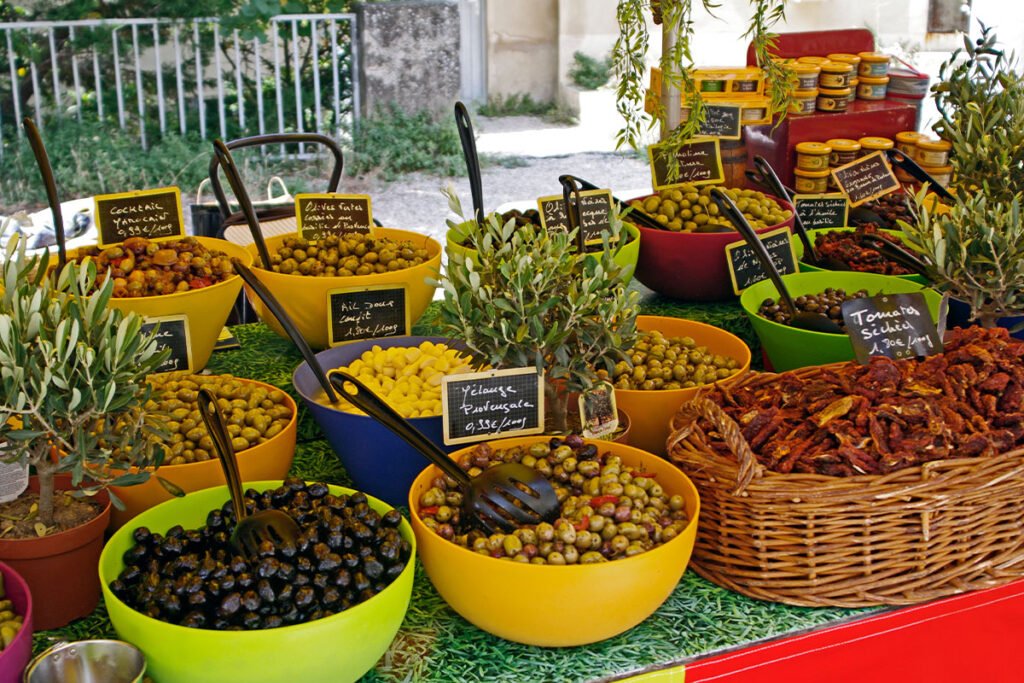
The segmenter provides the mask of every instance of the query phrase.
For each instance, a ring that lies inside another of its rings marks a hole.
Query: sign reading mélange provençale
[[[724,182],[724,173],[721,157],[720,142],[718,138],[697,138],[683,144],[676,156],[679,166],[678,176],[669,181],[669,160],[663,152],[664,145],[652,145],[648,147],[652,176],[652,186],[657,190],[686,183],[699,184],[720,183]]]
[[[410,335],[411,324],[406,285],[387,284],[372,286],[334,289],[328,292],[328,334],[330,347],[357,340]]]
[[[859,205],[898,190],[901,186],[884,154],[880,151],[872,153],[831,171],[832,176],[843,193],[847,195],[851,206],[855,207]]]
[[[142,331],[147,334],[159,326],[156,333],[158,347],[170,349],[171,353],[158,369],[159,373],[177,371],[193,371],[192,351],[190,342],[188,317],[184,315],[156,317],[145,317],[142,327]]]
[[[311,240],[321,239],[330,235],[339,236],[352,233],[363,234],[372,234],[374,225],[372,217],[371,198],[367,195],[331,194],[299,194],[294,197],[298,234],[303,238]]]
[[[793,197],[794,206],[806,230],[846,227],[848,218],[849,202],[845,194],[841,193],[805,195],[798,194]]]
[[[887,294],[845,301],[841,306],[843,318],[858,362],[866,364],[871,356],[882,356],[897,359],[931,355],[942,351],[942,341],[931,315],[924,295],[919,292],[898,294]]]
[[[769,278],[754,252],[743,239],[729,244],[725,247],[727,266],[733,286],[734,293],[739,295],[745,288]],[[796,258],[789,227],[782,228],[758,235],[768,252],[777,270],[782,274],[797,272]]]
[[[452,375],[442,377],[442,419],[444,444],[450,445],[480,441],[492,438],[543,433],[544,429],[544,406],[543,375],[537,372],[536,368],[528,367]]]
[[[105,246],[120,243],[133,236],[150,239],[185,236],[180,191],[176,186],[116,194],[94,196],[94,215],[97,225],[99,246]]]

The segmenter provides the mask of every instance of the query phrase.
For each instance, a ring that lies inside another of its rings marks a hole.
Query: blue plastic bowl
[[[308,366],[304,361],[293,373],[293,384],[357,488],[396,507],[406,504],[409,490],[414,479],[429,464],[428,460],[390,430],[371,417],[343,412],[316,402],[313,397],[322,389]],[[382,348],[417,346],[424,341],[451,344],[450,340],[438,337],[405,336],[349,343],[315,354],[325,372],[347,365],[376,345]],[[409,418],[412,425],[446,452],[451,452],[460,446],[446,447],[443,443],[442,417]]]

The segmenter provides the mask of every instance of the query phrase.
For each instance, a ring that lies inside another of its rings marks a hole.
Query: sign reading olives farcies
[[[656,190],[688,183],[695,184],[711,184],[724,182],[724,173],[721,158],[720,142],[718,138],[697,139],[684,143],[677,152],[678,173],[671,174],[671,157],[667,155],[664,144],[651,145],[648,149],[652,175],[652,185]]]
[[[839,193],[804,195],[796,194],[793,198],[795,209],[806,230],[843,227],[847,226],[849,202],[845,194]]]
[[[933,320],[924,295],[920,292],[898,294],[884,294],[844,301],[841,306],[843,318],[858,362],[865,365],[873,355],[899,359],[930,355],[941,352],[943,347],[941,337]]]
[[[854,207],[900,189],[901,186],[884,154],[879,150],[831,171],[832,176],[842,192],[849,198],[850,206]]]
[[[357,340],[409,335],[411,326],[410,313],[408,307],[407,285],[388,284],[372,286],[334,289],[328,292],[328,334],[330,347]]]
[[[189,371],[193,370],[192,352],[189,333],[189,322],[186,315],[155,317],[145,318],[142,328],[143,333],[149,334],[156,328],[156,338],[158,347],[162,349],[170,349],[170,354],[157,370],[158,372]]]
[[[769,278],[754,252],[743,239],[726,245],[725,250],[727,265],[735,294],[739,295],[743,289]],[[780,274],[797,273],[796,257],[789,227],[782,228],[758,235],[766,248],[773,262]]]
[[[543,376],[532,367],[449,375],[442,378],[442,419],[444,444],[451,445],[521,435],[538,434],[544,432],[544,405]]]
[[[566,232],[570,232],[570,222],[565,201],[563,195],[542,197],[537,200],[538,208],[542,227],[546,230],[552,231],[556,230]]]
[[[120,243],[131,237],[138,237],[150,239],[185,236],[180,191],[177,186],[115,194],[94,196],[94,215],[97,226],[100,247]]]
[[[351,233],[364,234],[371,234],[373,229],[371,198],[367,195],[329,194],[297,194],[295,198],[295,204],[297,227],[300,236],[306,239],[313,240],[321,239],[330,235],[340,236]]]

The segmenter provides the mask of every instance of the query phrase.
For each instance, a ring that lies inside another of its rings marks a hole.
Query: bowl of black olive
[[[294,517],[302,532],[294,547],[278,547],[266,541],[254,557],[243,557],[232,548],[229,539],[235,523],[226,486],[206,489],[166,502],[141,514],[111,537],[100,558],[100,574],[107,611],[119,637],[144,651],[151,675],[161,683],[220,683],[237,680],[249,683],[277,683],[288,680],[316,683],[355,681],[371,669],[390,644],[407,612],[413,581],[417,543],[409,523],[393,507],[353,489],[293,479],[245,483],[247,511],[276,508]]]

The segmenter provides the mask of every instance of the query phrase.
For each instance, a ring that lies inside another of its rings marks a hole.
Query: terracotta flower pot
[[[28,585],[33,598],[35,629],[44,630],[61,627],[73,620],[90,614],[98,604],[100,593],[98,564],[103,545],[103,535],[109,522],[111,506],[108,495],[102,492],[91,499],[103,507],[99,515],[85,524],[63,532],[36,539],[0,539],[0,558],[23,577]],[[70,474],[56,475],[56,490],[70,490]],[[28,491],[39,492],[38,478],[31,477]]]

